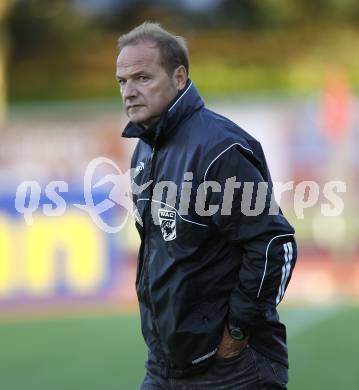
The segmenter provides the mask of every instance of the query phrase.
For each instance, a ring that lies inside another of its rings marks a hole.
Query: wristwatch
[[[246,332],[241,328],[237,326],[235,327],[231,327],[229,324],[229,333],[231,337],[235,340],[240,341],[244,340],[247,336]]]

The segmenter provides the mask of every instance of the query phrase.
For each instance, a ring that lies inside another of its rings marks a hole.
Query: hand
[[[238,354],[245,348],[248,343],[248,337],[243,340],[239,341],[232,338],[229,333],[228,330],[227,325],[225,325],[224,330],[224,332],[221,343],[218,345],[217,352],[217,356],[221,358],[229,358],[234,356]]]

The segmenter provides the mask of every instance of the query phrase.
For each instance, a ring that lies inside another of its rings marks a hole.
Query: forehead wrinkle
[[[133,66],[145,64],[143,65],[149,65],[155,62],[155,58],[151,57],[145,58],[126,59],[121,59],[120,56],[117,62],[117,65],[123,67],[127,68]]]
[[[143,66],[147,68],[152,65],[161,65],[159,57],[159,52],[156,47],[150,46],[143,44],[139,44],[134,46],[129,46],[122,49],[118,56],[117,61],[117,69],[123,68],[127,70],[135,67],[139,67]]]
[[[149,72],[148,71],[148,64],[138,63],[138,64],[123,66],[119,66],[117,67],[116,76],[119,77],[125,77],[125,76],[129,77],[134,76],[145,71]]]

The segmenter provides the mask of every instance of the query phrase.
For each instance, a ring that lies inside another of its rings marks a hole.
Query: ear
[[[178,91],[181,91],[185,86],[188,79],[187,71],[183,65],[180,65],[179,67],[175,69],[173,76],[175,85]]]

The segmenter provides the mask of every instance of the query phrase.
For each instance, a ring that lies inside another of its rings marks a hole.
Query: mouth
[[[126,110],[127,108],[127,110],[134,109],[141,107],[143,106],[141,105],[129,105],[131,106],[127,106]]]

